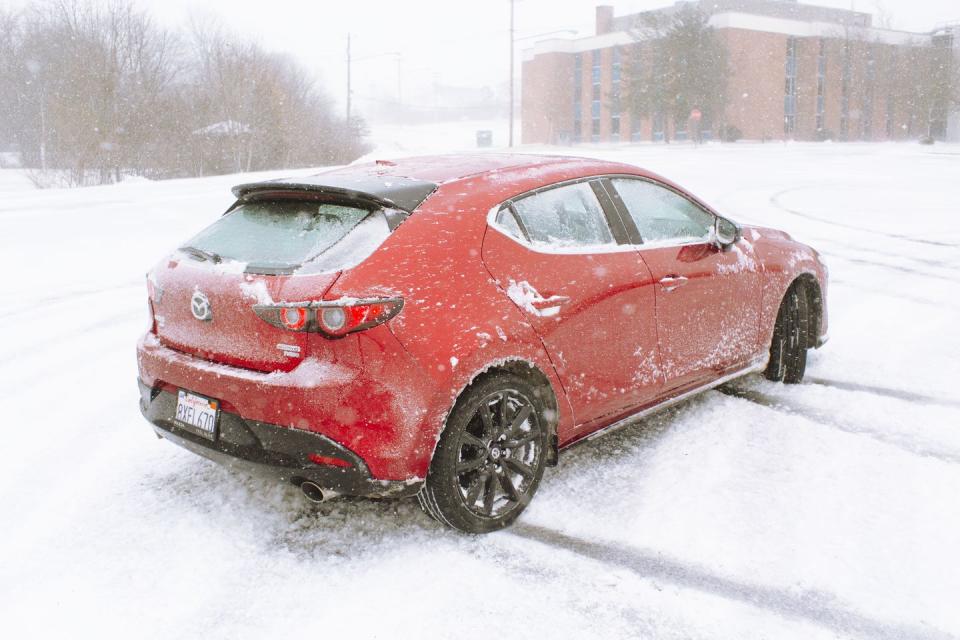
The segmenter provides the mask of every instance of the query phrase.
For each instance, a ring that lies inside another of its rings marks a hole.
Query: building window
[[[873,46],[867,45],[867,56],[865,74],[863,105],[861,121],[861,137],[867,140],[871,139],[873,134],[873,117],[876,76],[875,54]]]
[[[612,51],[612,84],[619,84],[621,80],[621,52],[620,48],[615,46]]]
[[[819,44],[817,79],[816,112],[815,124],[817,133],[822,133],[824,129],[826,71],[826,46],[825,39],[821,38]]]
[[[631,113],[631,141],[638,142],[642,140],[642,119],[640,114],[634,109]],[[637,77],[642,77],[642,62],[640,56],[640,50],[636,49],[633,54],[631,62],[632,64],[631,72]],[[639,45],[634,46],[639,47]]]
[[[664,126],[664,118],[662,113],[656,113],[653,118],[652,127],[652,140],[655,142],[659,142],[663,141],[665,137]]]
[[[788,37],[787,42],[785,72],[784,122],[784,132],[786,137],[790,137],[794,135],[796,128],[797,100],[797,41],[795,37]]]
[[[573,106],[574,114],[572,139],[574,143],[579,143],[582,139],[582,76],[583,72],[582,63],[582,55],[578,52],[574,57],[573,86]]]
[[[612,53],[611,84],[610,109],[611,113],[611,137],[614,142],[618,142],[620,135],[621,95],[621,64],[620,51],[619,47],[614,47]]]
[[[591,142],[598,142],[600,135],[601,88],[601,52],[598,48],[592,51],[592,102],[591,106],[592,126]]]
[[[841,106],[840,129],[840,138],[844,140],[848,138],[849,129],[850,101],[851,65],[851,48],[849,42],[844,42],[843,53],[843,58],[841,78]]]

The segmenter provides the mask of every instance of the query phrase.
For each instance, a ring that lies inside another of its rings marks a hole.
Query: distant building
[[[794,139],[880,140],[901,139],[927,134],[925,129],[884,88],[877,75],[877,59],[900,55],[906,47],[948,46],[960,65],[960,26],[945,27],[926,34],[875,28],[868,13],[801,4],[795,0],[691,0],[651,12],[667,15],[690,3],[710,16],[710,23],[728,50],[730,69],[727,106],[721,117],[701,124],[705,137],[716,136],[721,126],[738,128],[745,140]],[[596,35],[577,39],[558,38],[541,41],[524,51],[522,75],[522,139],[524,143],[651,141],[687,138],[687,122],[671,122],[663,117],[640,117],[630,113],[628,99],[610,99],[620,95],[631,48],[645,46],[632,35],[632,26],[638,24],[644,13],[616,17],[611,6],[596,7]],[[960,112],[944,107],[931,128],[933,136],[940,139],[960,140]]]
[[[939,36],[939,40],[942,46],[951,48],[953,53],[953,63],[960,69],[960,23],[940,28],[934,35],[935,38]],[[945,136],[945,140],[953,142],[960,142],[960,108],[948,109]]]

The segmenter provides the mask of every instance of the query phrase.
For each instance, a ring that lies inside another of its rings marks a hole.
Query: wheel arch
[[[549,377],[536,363],[518,356],[496,360],[475,371],[468,381],[458,389],[440,423],[440,427],[436,432],[430,457],[431,462],[436,453],[436,449],[448,417],[454,410],[466,391],[473,386],[498,373],[505,373],[517,376],[531,383],[540,394],[539,398],[544,402],[547,413],[548,443],[546,462],[548,466],[556,466],[558,462],[559,452],[558,425],[560,421],[560,399]]]

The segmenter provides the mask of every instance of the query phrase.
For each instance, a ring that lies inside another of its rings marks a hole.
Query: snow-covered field
[[[685,184],[736,219],[780,227],[821,249],[831,268],[831,341],[811,359],[808,384],[789,388],[752,378],[732,393],[711,392],[643,423],[569,450],[548,473],[532,506],[511,530],[473,538],[440,528],[414,502],[341,501],[313,507],[293,488],[239,476],[155,438],[138,411],[134,343],[146,324],[144,273],[166,251],[220,214],[231,201],[228,188],[248,175],[39,192],[15,170],[0,171],[0,389],[4,426],[0,472],[0,632],[5,637],[243,638],[247,637],[452,638],[960,638],[960,148],[945,145],[768,145],[557,148],[641,164]],[[384,149],[412,153],[416,135]]]

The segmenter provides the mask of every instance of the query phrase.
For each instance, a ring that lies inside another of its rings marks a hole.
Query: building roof
[[[670,15],[685,7],[694,6],[709,15],[734,12],[766,17],[809,22],[825,23],[851,27],[870,27],[872,23],[872,14],[851,10],[803,4],[795,0],[679,0],[672,5],[664,8],[616,17],[611,22],[611,30],[629,30],[642,16],[654,14]]]
[[[649,11],[613,17],[611,6],[598,6],[597,35],[579,38],[553,38],[537,42],[523,51],[523,59],[528,61],[541,54],[550,53],[575,53],[631,44],[636,41],[634,28],[642,23],[642,17],[649,15],[670,15],[685,6],[696,6],[710,15],[710,25],[718,29],[736,29],[790,35],[798,37],[816,37],[839,38],[853,36],[859,39],[895,44],[930,44],[930,33],[917,33],[872,27],[870,14],[842,9],[803,4],[794,0],[681,0],[672,5]]]

